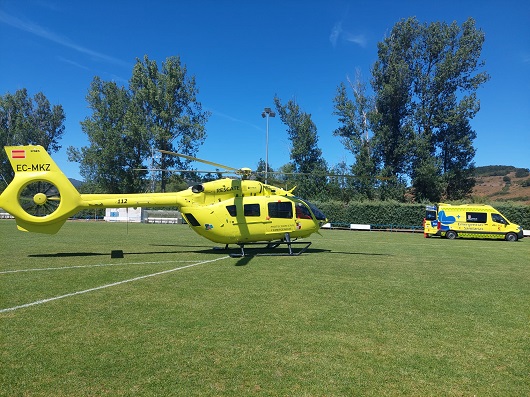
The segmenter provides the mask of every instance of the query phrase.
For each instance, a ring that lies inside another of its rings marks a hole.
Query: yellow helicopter
[[[183,191],[162,193],[108,194],[80,194],[42,146],[31,145],[27,146],[6,146],[5,150],[15,173],[14,179],[0,196],[0,206],[15,218],[18,229],[23,231],[52,234],[57,233],[67,219],[83,209],[175,206],[180,212],[193,231],[211,241],[227,245],[237,244],[242,252],[232,256],[245,256],[245,245],[267,244],[268,249],[287,244],[289,255],[298,255],[306,251],[312,242],[300,242],[295,240],[307,237],[318,231],[321,225],[327,221],[326,217],[314,204],[293,195],[292,191],[248,179],[252,172],[247,168],[237,169],[173,152],[160,151],[167,154],[181,156],[189,159],[224,168],[241,176],[241,179],[224,178],[195,185]],[[302,248],[294,252],[292,247],[300,243]]]

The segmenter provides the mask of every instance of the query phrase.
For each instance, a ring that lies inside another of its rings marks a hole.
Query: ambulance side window
[[[466,222],[479,223],[486,223],[487,221],[487,213],[471,212],[466,212]]]
[[[436,211],[428,210],[426,212],[426,220],[429,221],[433,221],[437,219],[437,216]]]
[[[493,213],[491,214],[492,220],[492,221],[498,223],[507,225],[509,223],[499,214]]]

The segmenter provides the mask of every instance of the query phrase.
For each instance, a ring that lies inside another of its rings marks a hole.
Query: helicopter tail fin
[[[19,230],[42,233],[53,234],[57,232],[69,217],[80,209],[81,197],[79,193],[42,146],[30,145],[28,146],[6,146],[5,150],[15,174],[13,181],[11,182],[0,196],[0,207],[12,215],[15,219]]]

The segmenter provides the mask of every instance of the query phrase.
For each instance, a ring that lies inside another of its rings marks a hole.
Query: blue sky
[[[471,124],[477,133],[475,162],[477,166],[499,164],[530,168],[530,4],[527,0],[391,1],[293,1],[212,1],[63,0],[0,0],[0,96],[27,87],[30,96],[42,91],[53,104],[62,104],[66,114],[66,132],[61,142],[63,149],[53,157],[69,177],[79,177],[78,165],[66,160],[66,147],[88,144],[79,122],[90,114],[85,97],[94,75],[126,86],[136,59],[145,55],[161,64],[168,56],[180,56],[190,75],[195,75],[202,107],[212,113],[207,125],[207,141],[199,150],[198,157],[235,167],[256,167],[258,160],[265,157],[266,121],[261,116],[264,107],[272,107],[275,94],[284,102],[294,98],[304,111],[311,114],[319,135],[319,145],[329,166],[344,161],[351,165],[353,158],[332,133],[339,125],[333,113],[333,99],[338,85],[360,72],[365,80],[369,80],[371,67],[377,57],[377,45],[400,19],[415,16],[422,22],[444,21],[461,23],[471,16],[486,35],[482,58],[492,79],[477,92],[482,108]],[[269,119],[269,163],[275,169],[289,161],[289,142],[285,127],[278,117]]]

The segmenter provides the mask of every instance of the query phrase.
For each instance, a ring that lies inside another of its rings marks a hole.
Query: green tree
[[[474,149],[472,143],[476,136],[469,123],[479,110],[479,103],[475,92],[489,77],[486,72],[477,71],[484,65],[479,59],[485,35],[475,27],[475,22],[471,17],[460,27],[454,22],[450,25],[440,22],[421,24],[413,17],[397,22],[388,38],[379,44],[379,61],[374,65],[373,72],[379,113],[385,113],[380,101],[386,97],[386,88],[390,87],[390,92],[401,92],[403,101],[402,111],[393,113],[391,108],[386,108],[386,113],[396,120],[402,128],[407,128],[407,134],[402,136],[402,142],[407,141],[415,145],[409,153],[410,163],[405,165],[411,168],[410,174],[417,197],[433,200],[443,197],[455,199],[464,197],[470,193],[473,186],[473,166]],[[383,121],[382,128],[388,128],[389,123]],[[430,169],[432,181],[428,181]],[[396,75],[405,77],[396,79]],[[408,147],[404,144],[398,148]]]
[[[297,173],[295,172],[295,168],[294,163],[290,162],[281,166],[276,173],[270,176],[273,178],[271,184],[281,187],[287,190],[289,190],[297,186],[298,182]],[[298,190],[296,193],[298,194]]]
[[[142,189],[145,185],[145,172],[135,170],[143,167],[142,163],[149,148],[146,142],[146,138],[138,128],[131,127],[131,96],[124,87],[120,87],[114,82],[103,82],[99,77],[95,77],[91,85],[86,99],[93,114],[81,122],[83,132],[88,136],[89,146],[80,148],[68,147],[69,159],[80,163],[80,174],[93,185],[94,189],[110,193],[131,193]]]
[[[69,148],[69,158],[80,163],[81,173],[89,183],[93,183],[95,189],[107,192],[129,192],[145,190],[147,181],[146,162],[151,172],[151,189],[166,190],[168,181],[173,187],[181,185],[181,180],[175,177],[168,178],[169,172],[155,172],[154,168],[168,169],[175,165],[185,168],[179,158],[167,155],[159,156],[157,149],[175,151],[193,156],[205,138],[205,126],[209,113],[203,111],[196,97],[198,91],[193,77],[188,77],[185,66],[181,66],[179,57],[169,57],[159,69],[155,61],[149,60],[146,55],[143,61],[138,60],[133,68],[131,79],[127,88],[118,86],[115,82],[105,82],[96,76],[92,82],[87,99],[93,114],[82,122],[83,131],[88,137],[90,145],[82,148]]]
[[[355,191],[356,195],[365,198],[371,199],[375,198],[376,193],[375,188],[378,182],[376,178],[379,161],[375,155],[375,151],[371,150],[372,142],[371,130],[369,116],[374,110],[373,100],[366,93],[366,87],[358,75],[355,84],[348,79],[348,81],[353,93],[353,100],[348,98],[346,86],[344,84],[340,84],[337,90],[337,94],[334,100],[334,115],[338,116],[340,125],[333,133],[335,136],[339,136],[345,148],[351,152],[355,157],[355,162],[350,170],[356,178],[348,178],[347,186]]]
[[[440,159],[444,190],[442,194],[445,198],[458,199],[469,195],[475,183],[473,158],[475,153],[473,142],[476,136],[469,123],[479,110],[480,104],[475,91],[490,78],[485,71],[479,71],[485,64],[479,60],[485,37],[483,32],[476,28],[474,19],[470,18],[459,27],[455,22],[449,25],[439,22],[421,26],[422,34],[417,43],[419,56],[416,65],[417,81],[415,91],[417,95],[415,116],[417,121],[417,135],[430,143],[430,155]]]
[[[206,138],[205,125],[209,116],[209,112],[203,111],[201,103],[197,99],[198,90],[194,76],[188,76],[187,69],[181,62],[179,57],[169,57],[161,64],[163,68],[159,69],[157,63],[145,56],[143,60],[137,59],[130,82],[130,90],[134,105],[140,112],[148,138],[148,143],[156,149],[174,151],[193,156]],[[160,158],[158,166],[164,170],[176,166],[183,169],[187,163],[176,157],[164,155]],[[161,173],[161,189],[165,192],[166,184],[165,173]]]
[[[283,106],[279,97],[275,97],[274,101],[276,108],[281,120],[287,127],[288,136],[291,141],[291,151],[290,156],[294,172],[300,174],[294,178],[297,184],[297,194],[308,198],[315,198],[326,194],[326,182],[327,166],[325,161],[322,156],[322,152],[318,145],[318,138],[316,125],[311,119],[311,115],[301,111],[300,107],[295,101],[290,100]]]
[[[363,182],[363,178],[352,175],[352,166],[348,166],[345,161],[342,161],[331,168],[328,177],[328,183],[327,187],[328,195],[328,199],[341,201],[346,203],[350,201],[361,201],[369,197],[362,191],[362,187],[359,186],[359,182]]]
[[[261,182],[265,182],[265,178],[266,179],[268,184],[275,185],[277,178],[275,177],[275,173],[274,169],[261,158],[260,158],[257,165],[256,172],[256,180],[260,181]],[[266,178],[265,177],[265,173],[266,169],[268,174]]]
[[[442,197],[442,193],[445,189],[443,177],[441,173],[441,169],[437,158],[426,155],[425,156],[417,157],[415,161],[415,166],[412,172],[412,185],[415,198],[418,201],[422,201],[439,202]]]
[[[55,105],[51,106],[49,101],[43,93],[39,92],[31,99],[26,89],[21,89],[12,94],[8,93],[0,97],[0,146],[13,145],[24,145],[33,144],[42,146],[51,153],[58,151],[61,147],[59,143],[65,129],[64,125],[65,117],[64,111],[61,105]],[[9,183],[12,179],[14,174],[4,150],[0,150],[0,174],[5,183]]]
[[[388,179],[383,182],[380,191],[381,199],[395,199],[402,200],[405,190],[405,184],[404,180],[409,170],[411,148],[410,144],[413,136],[412,109],[412,85],[414,80],[413,65],[416,56],[413,44],[418,34],[417,25],[414,19],[408,19],[393,29],[389,37],[378,45],[378,59],[372,67],[372,87],[375,94],[375,108],[369,115],[374,134],[373,147],[376,156],[380,159],[382,166],[381,176]]]
[[[456,200],[470,196],[475,185],[475,166],[473,160],[475,152],[472,142],[476,138],[476,133],[471,128],[468,121],[464,118],[460,118],[460,122],[455,122],[442,134],[440,134],[439,143],[441,150],[440,156],[442,163],[443,180],[444,184],[443,197],[452,200]]]
[[[489,79],[488,73],[479,70],[485,65],[479,60],[485,35],[476,27],[474,19],[470,18],[461,25],[438,22],[422,25],[414,17],[399,21],[394,27],[388,37],[378,44],[378,58],[371,70],[374,107],[369,107],[365,116],[371,135],[369,149],[373,164],[387,180],[382,182],[378,191],[381,198],[403,199],[407,180],[411,181],[417,199],[437,201],[441,198],[458,199],[469,195],[474,185],[473,172],[474,168],[473,159],[475,152],[472,141],[477,137],[469,122],[479,110],[480,105],[475,92]],[[345,146],[359,156],[363,147],[359,133],[363,124],[359,118],[367,102],[365,98],[354,95],[354,100],[350,102],[345,96],[345,89],[342,84],[335,100],[336,112],[342,125],[335,133],[344,139],[348,132],[356,139],[349,139]]]

